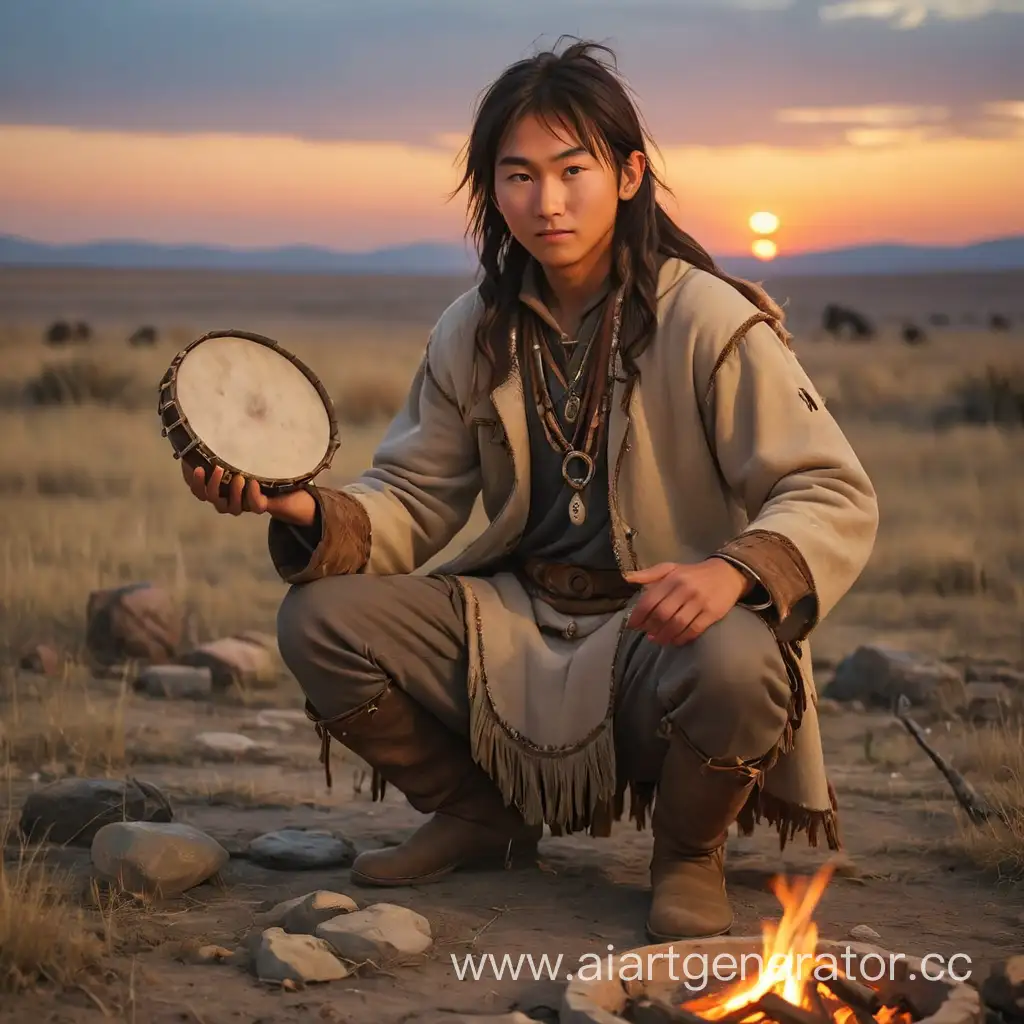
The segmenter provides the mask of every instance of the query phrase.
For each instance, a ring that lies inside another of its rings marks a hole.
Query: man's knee
[[[756,614],[742,608],[735,608],[694,642],[699,685],[706,687],[710,693],[721,694],[724,700],[748,702],[762,696],[774,703],[786,703],[788,699],[788,686],[786,670],[774,636]]]
[[[358,656],[360,650],[358,609],[366,606],[374,578],[359,576],[333,576],[291,587],[280,605],[277,616],[277,639],[282,660],[308,694],[326,674],[334,676],[352,656]]]
[[[666,694],[670,720],[683,728],[696,739],[698,733],[706,735],[712,747],[738,740],[744,748],[765,743],[766,750],[784,730],[789,716],[790,688],[787,671],[776,641],[767,626],[752,612],[738,606],[686,648],[679,648],[679,658],[686,663],[685,670],[675,675],[678,682],[672,693]],[[725,756],[733,751],[708,750],[711,756]],[[755,756],[745,749],[740,756]]]

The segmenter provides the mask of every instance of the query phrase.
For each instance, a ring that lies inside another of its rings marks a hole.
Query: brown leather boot
[[[673,734],[662,768],[652,819],[654,843],[651,865],[652,900],[646,927],[648,936],[656,942],[709,937],[728,933],[734,919],[726,891],[724,872],[725,844],[729,826],[736,820],[756,782],[760,769],[737,761],[734,765],[707,764],[682,736]]]
[[[316,723],[323,744],[321,758],[329,772],[329,742],[332,736],[375,769],[375,774],[401,791],[415,809],[434,816],[401,845],[362,853],[354,861],[350,879],[358,884],[384,886],[423,884],[437,880],[462,865],[494,862],[508,866],[514,853],[532,861],[543,827],[526,825],[516,808],[506,806],[496,785],[471,756],[468,741],[449,730],[439,719],[391,683],[374,700],[332,720],[320,720],[307,702],[307,713]],[[374,785],[374,798],[383,795],[383,786]]]

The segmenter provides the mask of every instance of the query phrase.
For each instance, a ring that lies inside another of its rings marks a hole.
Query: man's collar
[[[544,298],[544,283],[543,272],[537,260],[530,259],[524,270],[519,295],[520,301],[537,314],[555,331],[561,332],[562,329]],[[581,321],[606,300],[609,293],[611,282],[607,282],[591,300],[581,312]]]

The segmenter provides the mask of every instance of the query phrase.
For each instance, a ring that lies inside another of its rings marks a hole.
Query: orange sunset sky
[[[673,212],[687,229],[721,254],[750,250],[749,214],[766,209],[780,216],[779,251],[791,252],[875,241],[957,243],[1024,232],[1024,2],[973,0],[849,0],[544,0],[521,0],[518,7],[460,0],[379,0],[371,12],[348,0],[76,0],[36,0],[0,10],[0,231],[57,243],[116,237],[245,247],[305,243],[355,250],[461,236],[465,204],[445,199],[457,180],[456,158],[479,93],[504,65],[569,32],[612,44],[661,150],[661,167],[677,197]]]

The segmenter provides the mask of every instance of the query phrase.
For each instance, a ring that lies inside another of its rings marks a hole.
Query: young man
[[[834,805],[824,769],[806,637],[856,580],[872,550],[877,523],[875,494],[857,458],[792,353],[778,306],[757,286],[728,277],[660,208],[641,123],[625,89],[593,44],[579,43],[507,68],[481,101],[468,146],[465,179],[484,278],[440,316],[404,404],[361,478],[339,489],[312,487],[270,501],[238,477],[222,499],[219,474],[187,476],[195,494],[227,513],[270,512],[270,555],[290,590],[278,615],[281,652],[305,692],[327,767],[332,736],[361,757],[431,819],[403,844],[357,857],[351,877],[362,885],[428,882],[463,864],[534,850],[543,826],[607,835],[630,793],[630,814],[642,829],[653,801],[652,901],[646,928],[654,940],[721,934],[733,921],[723,876],[727,828],[767,819],[786,838],[800,831],[838,846]],[[491,524],[458,557],[429,574],[416,572],[463,528],[480,493]]]

